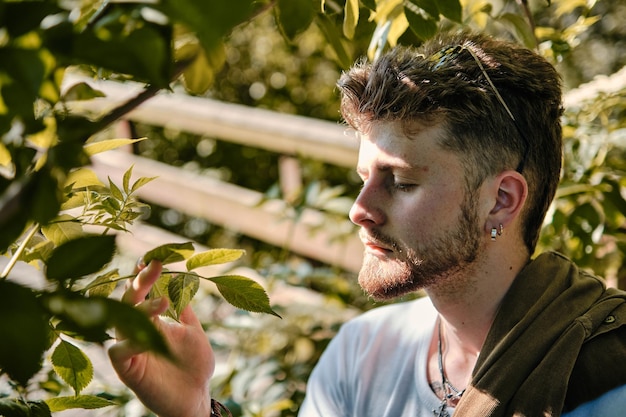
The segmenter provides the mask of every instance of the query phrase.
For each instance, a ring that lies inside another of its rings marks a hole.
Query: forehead
[[[373,123],[367,133],[360,135],[359,165],[358,169],[362,169],[372,164],[382,165],[407,169],[419,168],[445,162],[457,157],[451,152],[443,149],[440,144],[440,139],[445,132],[441,125],[437,125],[414,130],[408,135],[397,122]]]

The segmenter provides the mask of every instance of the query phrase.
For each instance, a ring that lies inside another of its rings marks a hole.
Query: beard
[[[447,278],[454,275],[473,263],[478,256],[482,237],[482,229],[479,225],[478,216],[472,193],[467,192],[462,205],[457,227],[433,237],[429,241],[419,242],[411,247],[400,243],[394,239],[375,230],[370,231],[372,238],[392,248],[397,257],[383,260],[373,255],[366,253],[364,257],[363,264],[358,277],[359,284],[368,295],[377,300],[388,300],[420,290],[442,282]]]

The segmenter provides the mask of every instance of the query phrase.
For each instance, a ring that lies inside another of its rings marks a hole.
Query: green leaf
[[[435,18],[431,16],[421,8],[415,4],[415,0],[406,1],[404,8],[406,17],[411,30],[415,33],[416,36],[422,40],[426,40],[433,37],[437,31],[437,26],[438,14]]]
[[[171,301],[171,298],[169,294],[169,285],[172,275],[168,273],[163,273],[152,286],[149,293],[148,298],[153,299],[163,297],[165,297]],[[169,303],[167,310],[162,314],[173,319],[178,320],[178,316],[172,302]]]
[[[78,189],[88,187],[100,187],[104,185],[99,179],[93,170],[85,167],[82,167],[72,171],[68,174],[65,184],[72,184],[72,189]]]
[[[84,150],[87,155],[90,156],[103,152],[134,144],[134,143],[145,140],[147,138],[141,138],[137,139],[112,139],[94,142],[84,145]]]
[[[154,259],[159,260],[163,265],[182,261],[188,259],[195,251],[192,242],[186,242],[184,243],[173,243],[160,246],[146,253],[143,258],[145,265],[149,264]]]
[[[438,19],[439,14],[440,12],[438,7],[438,3],[434,0],[409,0],[409,2],[413,4],[428,14],[434,19]]]
[[[119,187],[115,184],[113,182],[110,177],[108,178],[109,184],[109,188],[111,192],[111,194],[116,200],[120,201],[124,201],[125,197]]]
[[[163,0],[153,6],[175,21],[182,24],[190,30],[195,33],[206,51],[212,51],[235,26],[249,18],[253,9],[253,0],[208,1],[204,0]]]
[[[49,224],[41,228],[43,235],[57,246],[84,235],[83,229],[80,223],[74,220],[76,219],[68,214],[63,214]]]
[[[63,281],[69,279],[74,279],[100,271],[111,260],[115,250],[115,236],[111,235],[99,236],[92,235],[74,239],[64,243],[55,249],[48,261],[46,271],[47,278],[51,280]]]
[[[141,177],[133,184],[131,188],[130,193],[134,193],[136,190],[150,182],[157,178],[158,177]]]
[[[350,54],[342,41],[340,32],[330,19],[325,14],[318,14],[318,15],[315,21],[325,38],[332,48],[336,55],[340,66],[345,69],[349,68],[353,62]]]
[[[140,348],[154,351],[167,357],[171,356],[162,335],[156,328],[148,316],[132,306],[114,299],[96,296],[92,297],[84,297],[71,293],[66,295],[54,294],[44,297],[44,302],[49,311],[56,316],[66,320],[74,325],[74,328],[84,333],[94,334],[108,329],[115,328],[134,344]]]
[[[361,0],[361,3],[367,8],[373,11],[376,11],[376,0]]]
[[[536,47],[536,39],[534,35],[530,26],[523,17],[517,14],[511,13],[505,13],[497,17],[497,20],[511,27],[515,36],[528,48],[533,49]]]
[[[33,375],[41,369],[41,362],[43,354],[47,346],[48,321],[33,291],[12,282],[4,280],[0,282],[0,317],[4,318],[0,322],[0,369],[8,374],[10,378],[24,386]]]
[[[347,39],[352,39],[355,33],[355,29],[358,23],[359,17],[359,0],[346,0],[344,12],[343,32]]]
[[[93,377],[93,366],[91,362],[84,352],[74,345],[62,339],[52,354],[51,358],[51,362],[55,371],[67,384],[71,386],[77,395],[90,383]]]
[[[105,97],[106,95],[101,91],[94,88],[86,82],[80,82],[73,85],[67,89],[63,96],[63,100],[68,101],[79,101],[88,100],[99,97]]]
[[[235,261],[241,258],[245,254],[245,250],[235,249],[222,249],[213,249],[196,254],[187,260],[186,267],[188,271],[190,271],[200,267],[221,264]]]
[[[104,398],[92,395],[80,395],[76,396],[53,397],[45,400],[45,402],[49,407],[51,412],[57,412],[72,409],[97,409],[109,406],[116,405],[116,403]]]
[[[183,76],[184,85],[189,92],[195,95],[200,95],[205,94],[214,83],[216,75],[221,69],[226,61],[226,52],[223,43],[219,43],[212,49],[208,51],[196,42],[188,42],[180,47],[177,51],[180,55],[187,56],[187,59],[193,59],[185,69]]]
[[[206,278],[216,284],[219,291],[226,301],[236,307],[247,311],[271,314],[280,318],[280,316],[271,309],[268,296],[262,286],[253,280],[244,276],[234,275],[225,275],[223,276]]]
[[[181,273],[171,277],[168,286],[168,294],[173,305],[172,306],[176,313],[176,319],[179,319],[180,315],[183,310],[191,301],[199,289],[199,275],[192,273]]]
[[[440,13],[447,18],[453,21],[458,23],[462,23],[462,6],[460,0],[437,0],[437,5]]]
[[[116,287],[120,276],[119,271],[115,269],[97,277],[86,286],[87,290],[87,294],[90,296],[99,296],[106,297],[110,296]]]
[[[48,406],[44,401],[29,401],[27,402],[20,399],[10,399],[4,398],[0,400],[0,416],[7,417],[51,417],[51,411]]]
[[[308,29],[315,16],[315,10],[313,4],[310,0],[278,0],[277,7],[276,6],[277,20],[281,31],[287,39],[293,41],[297,35]]]

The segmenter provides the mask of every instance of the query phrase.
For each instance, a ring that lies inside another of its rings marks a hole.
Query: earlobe
[[[519,173],[515,171],[505,171],[496,177],[494,185],[497,189],[495,202],[489,214],[486,226],[489,230],[493,228],[499,229],[502,225],[505,227],[511,224],[521,213],[527,198],[528,190],[528,186],[524,177]]]

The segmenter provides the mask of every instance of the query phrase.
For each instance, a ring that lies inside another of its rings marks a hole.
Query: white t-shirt
[[[429,386],[426,371],[427,355],[437,317],[437,312],[428,298],[422,298],[417,300],[380,307],[370,311],[346,323],[329,345],[309,378],[306,396],[299,413],[299,417],[432,417],[440,402]],[[621,416],[626,407],[626,385],[561,416],[577,417],[586,415]],[[594,409],[594,414],[586,414],[585,410]],[[452,416],[453,408],[448,407],[448,411]]]

